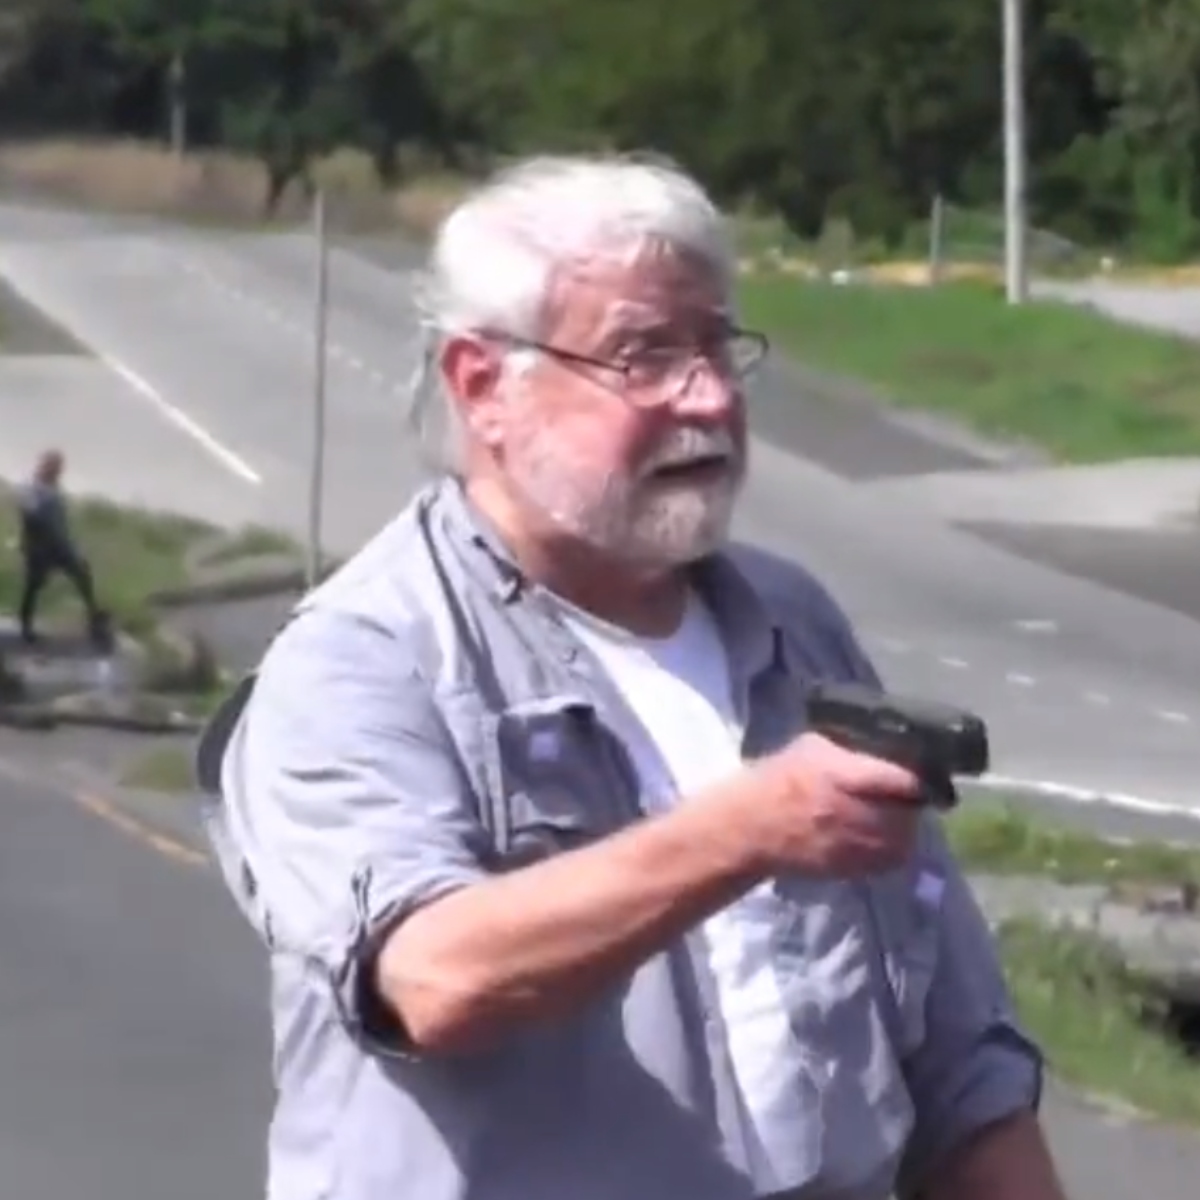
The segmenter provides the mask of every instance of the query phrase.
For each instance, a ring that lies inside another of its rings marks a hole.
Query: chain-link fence
[[[937,199],[926,220],[912,224],[900,246],[886,244],[879,238],[860,235],[848,219],[829,218],[817,239],[802,241],[789,232],[780,219],[739,213],[736,223],[743,266],[746,270],[765,269],[839,281],[854,279],[914,284],[968,278],[1003,279],[1005,250],[1005,222],[1001,209],[968,208]],[[1104,265],[1102,255],[1052,231],[1034,227],[1027,231],[1026,260],[1029,272],[1039,276],[1088,275]]]
[[[930,216],[923,229],[929,275],[934,280],[974,273],[990,276],[1004,268],[1006,234],[1004,214],[998,210],[970,209],[949,203],[937,198],[933,203]],[[1077,274],[1093,270],[1100,259],[1096,253],[1050,230],[1029,227],[1026,236],[1026,263],[1031,273],[1046,275]]]

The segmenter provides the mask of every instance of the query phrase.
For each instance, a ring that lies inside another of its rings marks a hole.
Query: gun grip
[[[923,804],[941,812],[947,812],[957,807],[959,800],[958,792],[951,777],[942,772],[886,753],[885,748],[877,743],[873,738],[844,725],[835,727],[827,725],[819,728],[820,733],[848,750],[877,757],[882,757],[918,775],[922,782]]]
[[[948,812],[957,807],[959,800],[957,789],[952,779],[948,776],[938,773],[931,773],[927,771],[921,775],[925,805],[941,812]]]

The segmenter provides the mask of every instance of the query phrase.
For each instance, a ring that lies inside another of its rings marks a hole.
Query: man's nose
[[[696,355],[689,365],[684,369],[672,393],[672,406],[682,415],[713,418],[725,415],[740,404],[742,397],[737,381],[721,370],[705,355]]]

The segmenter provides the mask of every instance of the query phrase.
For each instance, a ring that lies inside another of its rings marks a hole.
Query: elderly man
[[[665,164],[552,157],[521,163],[484,185],[450,215],[435,240],[424,299],[436,377],[455,451],[452,466],[333,578],[308,596],[202,740],[198,772],[218,798],[209,827],[229,886],[270,950],[278,1099],[270,1134],[270,1200],[745,1200],[769,1196],[855,1200],[1061,1200],[1037,1122],[1040,1056],[1015,1022],[986,928],[909,773],[803,731],[805,684],[814,678],[875,679],[845,617],[801,569],[723,543],[748,460],[744,384],[766,351],[765,339],[735,323],[732,254],[720,216],[695,182]]]

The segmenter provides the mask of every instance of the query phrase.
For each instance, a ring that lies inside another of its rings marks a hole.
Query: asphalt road
[[[1199,623],[1176,613],[1033,562],[974,537],[869,497],[852,480],[893,470],[902,452],[901,470],[961,461],[962,447],[915,449],[912,430],[880,434],[880,422],[856,436],[823,427],[802,382],[777,369],[757,392],[755,463],[740,522],[742,534],[807,562],[852,611],[893,687],[959,700],[980,710],[993,728],[997,774],[1078,788],[1108,790],[1200,812],[1194,780],[1200,775]],[[313,253],[307,234],[235,234],[0,205],[0,274],[104,358],[140,406],[141,420],[123,417],[135,476],[208,472],[208,485],[188,484],[201,509],[305,529],[313,365]],[[397,244],[383,265],[341,248],[332,255],[325,515],[327,537],[335,548],[351,549],[387,519],[422,476],[422,463],[403,420],[403,394],[417,351],[406,277],[413,252]],[[79,440],[113,434],[110,405],[78,403]],[[807,429],[816,461],[798,454],[795,429]]]
[[[155,854],[52,791],[0,776],[0,1079],[0,1192],[21,1200],[245,1200],[261,1195],[262,1132],[270,1098],[264,971],[239,917],[208,877]]]
[[[206,868],[164,856],[63,795],[26,778],[15,779],[0,762],[0,1077],[9,1082],[0,1094],[0,1160],[4,1194],[26,1200],[254,1200],[262,1195],[262,1149],[270,1103],[266,980],[260,955],[214,875]],[[1047,1128],[1073,1200],[1190,1200],[1200,1171],[1200,1139],[1102,1112],[1052,1088],[1044,1105]]]

